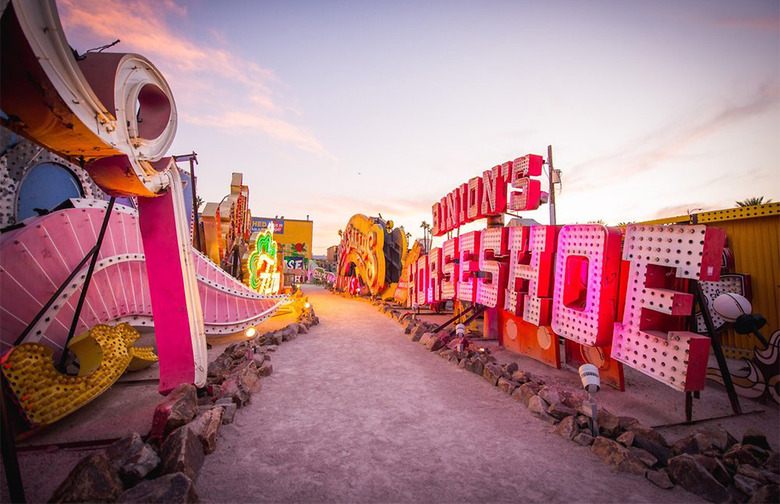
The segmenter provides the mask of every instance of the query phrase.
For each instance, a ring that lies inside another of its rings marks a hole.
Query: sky
[[[173,90],[179,116],[178,131],[169,154],[198,153],[198,192],[205,201],[220,201],[229,191],[231,172],[242,172],[249,188],[251,215],[314,220],[313,254],[325,254],[353,214],[380,215],[422,238],[421,221],[431,222],[431,206],[454,188],[495,165],[528,154],[545,155],[552,144],[554,167],[562,171],[562,184],[556,195],[557,224],[603,221],[612,224],[681,215],[697,209],[710,210],[733,207],[736,200],[757,196],[780,201],[780,3],[775,0],[515,1],[181,0],[56,0],[70,45],[80,52],[121,39],[110,51],[142,53],[162,72]],[[545,206],[522,215],[547,225],[550,211]]]

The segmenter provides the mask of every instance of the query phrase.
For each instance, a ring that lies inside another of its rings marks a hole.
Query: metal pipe
[[[80,315],[83,306],[100,250],[108,225],[115,201],[115,197],[111,196],[103,221],[85,279],[73,317],[66,341],[64,342],[62,354],[59,361],[58,368],[61,372],[65,373],[65,363],[68,353],[68,344],[74,336]]]
[[[553,156],[552,151],[552,146],[548,144],[547,152],[548,150],[548,163],[549,195],[549,199],[550,225],[556,225],[555,197],[554,176]]]

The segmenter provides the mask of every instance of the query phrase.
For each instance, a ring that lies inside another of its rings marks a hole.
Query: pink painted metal
[[[0,235],[0,348],[5,352],[95,243],[105,211],[106,204],[100,201],[74,200],[81,207],[62,210],[47,215],[26,220],[24,226]],[[125,207],[115,206],[99,256],[96,268],[76,330],[77,335],[100,323],[128,322],[136,326],[152,325],[152,305],[144,250],[141,238],[137,212]],[[207,336],[239,332],[272,316],[284,300],[284,296],[262,296],[248,288],[219,268],[200,253],[192,251]],[[61,351],[82,285],[86,266],[43,317],[25,341],[42,343],[52,347],[57,355]],[[181,276],[172,266],[168,270]],[[192,347],[189,342],[180,348]]]
[[[180,383],[197,383],[194,366],[195,358],[191,334],[199,332],[188,310],[190,304],[186,296],[185,277],[184,273],[186,266],[180,253],[181,244],[178,237],[174,206],[174,191],[169,192],[156,198],[139,198],[140,226],[145,245],[147,276],[153,305],[167,309],[155,311],[155,325],[160,371],[159,391],[164,394]]]

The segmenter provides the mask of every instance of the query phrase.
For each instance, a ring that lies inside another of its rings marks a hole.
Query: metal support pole
[[[49,309],[55,301],[75,277],[96,252],[96,247],[93,246],[71,273],[65,281],[60,286],[36,315],[25,329],[15,341],[13,346],[17,346],[22,343],[31,330]]]
[[[742,414],[741,406],[722,350],[719,336],[715,334],[714,327],[704,296],[701,285],[698,281],[694,281],[694,296],[701,312],[712,344],[713,352],[716,358],[732,408],[735,414]]]
[[[68,353],[68,344],[74,336],[80,315],[92,277],[99,253],[111,215],[115,201],[115,197],[111,196],[95,246],[95,249],[90,262],[74,314],[67,338],[63,346],[63,351],[57,368],[63,373],[65,372],[65,363]]]
[[[5,376],[0,373],[2,401],[2,451],[2,458],[8,486],[11,502],[16,503],[26,503],[20,469],[18,464],[18,460],[14,436],[8,415],[9,407],[12,407],[9,395],[9,389]]]
[[[198,164],[197,155],[194,151],[190,154],[173,157],[176,162],[185,160],[189,160],[191,180],[191,194],[193,213],[192,238],[192,243],[196,250],[200,251],[200,238],[199,217],[197,201],[196,180],[196,176],[194,166]]]
[[[550,225],[556,225],[555,197],[554,176],[554,168],[553,161],[552,146],[548,144],[547,153],[548,168],[549,172],[548,174],[549,184],[549,199]]]
[[[465,314],[474,309],[478,305],[472,305],[461,312],[457,313],[450,319],[446,321],[440,325],[431,332],[437,333]]]

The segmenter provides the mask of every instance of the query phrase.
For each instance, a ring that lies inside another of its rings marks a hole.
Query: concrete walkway
[[[455,367],[404,337],[402,327],[365,302],[349,300],[312,287],[307,291],[321,321],[311,332],[281,346],[273,358],[274,372],[248,406],[238,411],[235,424],[223,426],[216,452],[207,457],[197,482],[198,494],[207,502],[572,502],[701,502],[696,496],[678,489],[663,491],[640,477],[613,472],[586,449],[551,433],[552,426],[534,417],[521,405],[488,384],[482,378]]]

